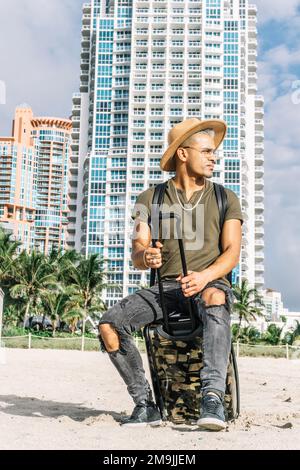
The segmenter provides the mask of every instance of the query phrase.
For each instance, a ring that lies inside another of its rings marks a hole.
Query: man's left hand
[[[188,271],[187,277],[182,274],[175,279],[181,282],[182,289],[185,297],[190,297],[197,294],[202,291],[205,287],[211,280],[208,272],[204,271],[200,272]]]

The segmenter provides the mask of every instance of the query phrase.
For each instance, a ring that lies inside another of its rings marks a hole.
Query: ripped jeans
[[[135,294],[129,295],[109,309],[102,317],[98,325],[109,324],[113,326],[118,334],[120,342],[119,350],[108,353],[111,360],[126,384],[129,393],[136,404],[143,400],[153,400],[151,388],[146,378],[141,356],[132,338],[132,333],[138,331],[144,326],[157,320],[161,320],[163,316],[160,301],[158,283],[152,287],[139,290]],[[226,374],[231,346],[231,334],[230,321],[231,307],[234,297],[231,289],[221,279],[208,283],[203,291],[193,296],[198,309],[203,326],[203,367],[200,372],[202,387],[202,394],[212,390],[223,399],[225,391]],[[163,284],[165,301],[168,312],[187,308],[188,299],[183,295],[181,283],[175,280],[164,280]],[[201,296],[207,287],[215,287],[225,292],[226,303],[221,305],[211,305],[207,306]],[[104,342],[100,336],[102,351],[106,351]]]

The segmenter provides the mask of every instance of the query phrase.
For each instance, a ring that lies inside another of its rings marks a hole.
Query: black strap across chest
[[[216,199],[219,211],[219,225],[220,229],[219,246],[220,251],[222,254],[221,235],[223,226],[225,219],[226,212],[228,207],[228,202],[226,193],[225,189],[223,185],[217,183],[213,183]],[[148,219],[148,223],[151,228],[155,227],[155,231],[158,235],[158,229],[160,221],[159,218],[159,209],[163,202],[165,193],[167,186],[167,182],[156,185],[155,190],[153,195],[152,204],[156,209],[154,215],[155,221],[151,220],[151,215]],[[150,286],[153,286],[155,283],[155,279],[156,271],[151,268]],[[226,275],[228,280],[232,285],[232,272]]]

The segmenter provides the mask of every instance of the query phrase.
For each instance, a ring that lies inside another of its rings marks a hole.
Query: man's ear
[[[180,159],[182,161],[183,161],[182,158],[183,156],[186,160],[186,150],[184,148],[180,147],[179,147],[176,152],[175,158]]]

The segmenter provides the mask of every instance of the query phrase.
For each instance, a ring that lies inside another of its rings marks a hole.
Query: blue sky
[[[300,164],[299,160],[300,138],[300,0],[250,0],[258,6],[259,48],[258,61],[259,89],[258,93],[265,97],[265,243],[265,274],[266,286],[282,292],[284,304],[291,310],[300,311],[298,260],[300,259]],[[0,135],[10,135],[11,121],[16,106],[25,102],[32,106],[36,116],[41,115],[68,117],[71,112],[71,94],[78,91],[79,79],[81,13],[82,0],[0,0],[0,81],[4,81],[7,89],[6,104],[0,106]]]

